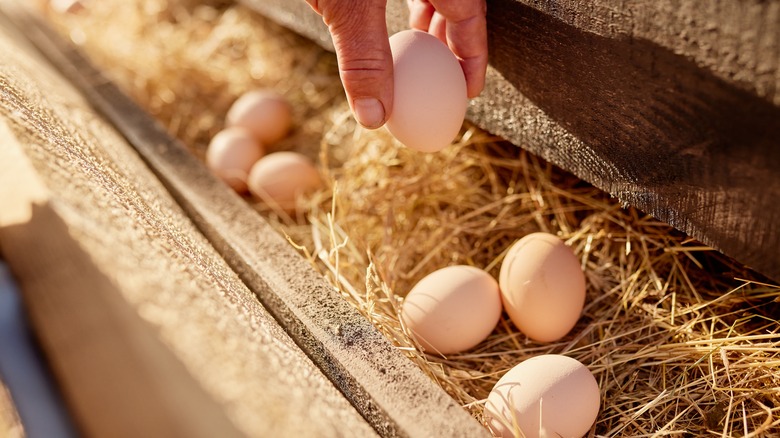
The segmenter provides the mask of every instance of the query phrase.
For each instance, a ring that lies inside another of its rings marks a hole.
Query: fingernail
[[[374,98],[361,98],[354,101],[354,106],[355,116],[358,122],[363,126],[370,129],[374,129],[378,128],[383,124],[385,116],[384,108],[381,102]]]

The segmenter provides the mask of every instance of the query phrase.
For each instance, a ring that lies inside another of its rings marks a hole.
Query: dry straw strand
[[[202,157],[209,139],[222,127],[224,112],[241,92],[257,87],[272,87],[289,97],[295,109],[296,131],[279,149],[296,149],[318,160],[327,188],[302,201],[308,214],[288,217],[259,203],[254,204],[350,302],[427,374],[480,420],[484,401],[495,382],[510,368],[535,354],[564,353],[588,365],[602,389],[602,406],[592,436],[780,436],[780,287],[637,210],[621,206],[618,201],[539,158],[466,123],[455,145],[437,154],[422,154],[403,148],[384,131],[367,131],[354,124],[344,100],[333,55],[242,7],[226,1],[110,0],[88,2],[87,10],[74,16],[50,15],[51,20],[109,72],[124,89]],[[547,231],[562,237],[580,259],[588,281],[587,304],[577,327],[563,340],[545,345],[528,340],[504,316],[491,337],[471,351],[446,357],[420,354],[398,316],[404,295],[420,278],[436,269],[453,264],[477,265],[496,276],[505,251],[517,239],[533,231]]]

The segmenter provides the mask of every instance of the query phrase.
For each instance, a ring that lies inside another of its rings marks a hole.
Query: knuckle
[[[319,1],[317,0],[306,0],[306,4],[307,2],[311,8],[317,13],[321,15],[322,15],[322,13],[319,7]]]
[[[375,72],[380,72],[384,71],[385,67],[384,59],[365,57],[359,57],[361,58],[345,59],[341,61],[340,70],[346,72],[354,71]]]
[[[474,1],[472,0],[454,1],[444,0],[438,0],[440,1],[432,2],[438,11],[448,19],[446,20],[457,23],[473,19],[478,19],[485,16],[487,4],[485,0]]]

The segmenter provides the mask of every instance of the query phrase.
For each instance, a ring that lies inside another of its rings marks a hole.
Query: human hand
[[[338,60],[340,76],[345,89],[350,107],[358,122],[365,127],[375,129],[383,126],[392,111],[393,101],[393,66],[385,18],[387,0],[306,0],[311,7],[322,16],[331,33]],[[406,0],[410,11],[410,27],[429,32],[447,44],[459,60],[467,81],[467,93],[469,98],[477,97],[484,86],[487,63],[486,0]]]
[[[412,28],[428,32],[446,44],[459,60],[467,82],[467,93],[469,98],[477,97],[484,87],[488,55],[486,21],[486,0],[406,0],[410,13],[409,23]]]

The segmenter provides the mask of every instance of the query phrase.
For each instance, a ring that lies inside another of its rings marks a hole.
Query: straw
[[[318,160],[327,187],[301,202],[301,213],[293,218],[248,198],[371,323],[480,421],[485,399],[493,385],[508,369],[530,357],[546,353],[567,354],[590,367],[602,391],[602,406],[591,436],[777,436],[780,432],[780,287],[642,212],[628,206],[560,169],[467,123],[453,146],[437,154],[424,154],[400,146],[385,130],[367,131],[354,124],[343,97],[334,55],[231,2],[177,2],[162,0],[88,1],[86,11],[72,15],[49,15],[64,33],[72,36],[122,87],[201,157],[210,138],[222,127],[226,109],[242,91],[269,86],[286,95],[294,105],[297,124],[293,135],[276,148],[298,150]],[[489,338],[471,351],[445,357],[421,354],[398,317],[405,293],[426,274],[451,264],[477,265],[496,277],[504,254],[514,241],[535,230],[556,234],[577,253],[588,282],[586,307],[576,327],[558,343],[536,343],[519,332],[505,315]]]

